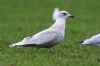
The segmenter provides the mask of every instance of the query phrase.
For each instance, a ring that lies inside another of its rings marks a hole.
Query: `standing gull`
[[[65,29],[65,24],[66,20],[68,17],[72,17],[73,19],[73,16],[66,11],[61,11],[57,8],[54,9],[53,18],[54,22],[55,21],[53,25],[47,29],[44,30],[36,34],[31,37],[27,37],[25,38],[21,41],[17,43],[9,45],[11,47],[21,47],[19,46],[26,47],[31,47],[46,48],[51,48],[51,47],[56,45],[64,39]]]
[[[81,43],[85,45],[91,45],[100,46],[100,34],[96,34],[98,35],[95,35],[92,37],[88,39],[83,40],[85,41],[81,41],[78,43]]]

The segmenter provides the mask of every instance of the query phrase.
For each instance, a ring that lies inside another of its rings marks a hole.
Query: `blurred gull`
[[[78,43],[81,43],[85,45],[91,45],[100,46],[100,34],[98,34],[88,39],[83,40],[85,41],[81,41]]]
[[[54,10],[53,17],[54,22],[55,21],[53,25],[47,29],[44,30],[36,34],[31,37],[27,37],[25,38],[21,41],[17,43],[9,45],[11,47],[31,47],[46,48],[51,48],[51,47],[56,45],[64,39],[65,29],[65,24],[66,20],[68,17],[72,17],[73,19],[73,16],[66,11],[61,11],[57,8],[55,8]]]
[[[57,18],[60,11],[58,8],[55,8],[53,14],[52,18],[55,22],[56,21],[56,17]]]

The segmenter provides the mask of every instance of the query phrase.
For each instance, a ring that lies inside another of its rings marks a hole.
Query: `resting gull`
[[[95,35],[92,37],[88,39],[86,39],[82,41],[78,42],[83,44],[86,45],[91,45],[100,46],[100,34],[96,34],[98,35]]]

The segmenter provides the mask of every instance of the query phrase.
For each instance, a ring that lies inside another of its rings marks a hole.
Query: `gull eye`
[[[66,16],[68,14],[66,13],[61,13]]]

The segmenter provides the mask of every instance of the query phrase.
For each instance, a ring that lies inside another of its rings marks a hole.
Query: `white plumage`
[[[100,46],[100,34],[96,34],[98,35],[94,35],[94,36],[90,38],[80,42],[80,43],[90,45]]]
[[[53,14],[52,18],[53,17],[52,19],[55,21],[56,21],[56,17],[57,18],[60,11],[58,8],[55,8]]]
[[[54,46],[60,42],[64,39],[65,27],[65,22],[67,17],[74,17],[72,16],[67,12],[65,11],[59,11],[58,7],[57,9],[56,7],[54,10],[53,16],[53,20],[55,20],[54,24],[50,27],[49,28],[42,31],[36,34],[31,37],[27,37],[25,38],[21,41],[17,43],[9,45],[11,47],[15,47],[22,46],[26,47],[29,46],[30,48],[30,46],[34,47],[49,48],[53,46]]]

